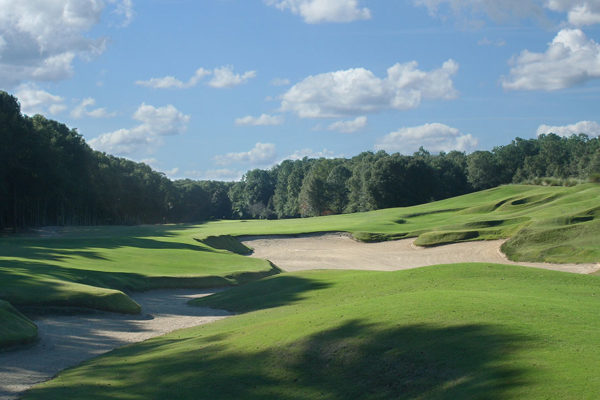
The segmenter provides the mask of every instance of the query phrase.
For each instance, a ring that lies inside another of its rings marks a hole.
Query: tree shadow
[[[531,383],[524,376],[524,371],[505,362],[511,354],[528,345],[533,338],[500,331],[498,327],[478,324],[446,327],[427,325],[384,326],[350,319],[333,328],[324,330],[292,343],[287,343],[284,338],[265,346],[257,337],[257,350],[252,346],[243,347],[233,344],[231,338],[212,335],[205,337],[189,336],[181,342],[169,342],[172,338],[166,337],[135,346],[119,349],[108,355],[67,373],[58,385],[34,389],[27,394],[26,399],[68,398],[77,399],[154,399],[167,398],[190,399],[241,399],[256,400],[268,398],[287,400],[326,399],[340,400],[351,399],[499,399],[509,397],[512,390]]]
[[[229,286],[236,283],[235,278],[208,275],[195,277],[159,276],[147,276],[142,274],[119,272],[109,272],[81,269],[74,269],[53,265],[49,266],[41,263],[12,260],[8,263],[0,262],[0,298],[7,300],[16,306],[31,305],[80,306],[94,308],[94,297],[100,301],[107,300],[105,295],[96,288],[114,289],[128,292],[164,288],[205,288]],[[88,291],[83,287],[73,288],[68,286],[68,282],[90,286]]]
[[[27,347],[0,353],[0,375],[4,376],[0,384],[0,399],[10,395],[8,389],[13,385],[30,385],[48,379],[64,368],[71,367],[100,354],[126,344],[162,334],[174,323],[182,324],[186,326],[196,325],[228,314],[219,310],[186,306],[187,297],[199,294],[197,290],[169,290],[139,294],[136,298],[144,307],[144,315],[119,315],[98,312],[84,315],[66,315],[38,316],[35,321],[39,328],[39,340],[34,344]],[[162,343],[175,343],[177,339],[173,338]],[[212,340],[223,340],[227,337],[223,335]]]
[[[220,292],[205,298],[195,299],[189,303],[199,306],[205,306],[218,309],[225,309],[233,312],[242,313],[283,306],[302,300],[305,293],[312,291],[326,289],[332,285],[329,283],[295,276],[285,275],[278,275],[277,279],[265,279],[253,282],[251,286],[238,286],[226,291]]]
[[[188,243],[169,241],[163,241],[151,238],[133,237],[115,237],[117,238],[77,239],[41,239],[11,240],[0,243],[0,257],[16,257],[36,260],[57,261],[64,261],[74,257],[83,257],[94,260],[107,261],[110,260],[97,250],[108,250],[127,247],[149,250],[185,250],[217,253],[219,251],[207,246]]]

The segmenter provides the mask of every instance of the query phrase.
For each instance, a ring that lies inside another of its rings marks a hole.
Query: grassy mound
[[[194,399],[299,399],[481,398],[489,399],[512,398],[542,399],[551,398],[595,398],[600,391],[600,380],[592,367],[600,363],[596,336],[600,325],[600,278],[520,267],[484,264],[455,264],[395,272],[317,271],[279,275],[242,286],[196,301],[200,305],[222,308],[245,313],[213,324],[177,332],[139,344],[122,348],[61,373],[58,378],[36,387],[25,395],[24,399],[68,398],[73,399],[156,399],[163,398]]]
[[[208,236],[202,239],[195,239],[199,242],[216,249],[220,249],[229,251],[233,253],[244,255],[248,255],[252,253],[252,249],[249,248],[241,243],[235,238],[229,235],[221,235],[219,236]]]
[[[21,344],[28,343],[36,339],[37,335],[37,328],[34,323],[18,311],[8,302],[0,300],[0,347],[4,347]]]
[[[36,234],[20,235],[3,238],[0,242],[0,297],[17,307],[49,305],[53,306],[84,307],[116,312],[131,313],[139,312],[139,306],[123,292],[128,291],[175,287],[215,287],[231,285],[262,277],[277,272],[267,261],[247,258],[197,242],[193,239],[194,226],[179,225],[175,226],[103,227],[48,228]]]
[[[309,218],[271,221],[223,221],[206,224],[198,227],[200,235],[245,235],[292,234],[342,231],[351,233],[356,240],[371,242],[416,237],[418,245],[433,246],[462,241],[513,238],[506,246],[506,252],[511,259],[519,261],[572,262],[587,262],[600,260],[600,247],[595,243],[600,230],[600,186],[595,184],[583,184],[572,187],[544,187],[528,185],[508,185],[453,198],[412,207],[379,210],[370,212]],[[565,236],[568,243],[564,243]]]

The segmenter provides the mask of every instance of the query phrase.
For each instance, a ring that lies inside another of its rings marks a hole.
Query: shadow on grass
[[[279,345],[265,345],[258,336],[255,345],[241,349],[230,344],[235,338],[212,335],[205,338],[192,336],[179,342],[168,337],[121,349],[65,374],[55,387],[33,389],[24,399],[68,398],[73,399],[243,399],[256,400],[270,398],[289,400],[322,399],[411,399],[422,398],[453,399],[479,398],[492,400],[510,397],[510,391],[527,384],[522,371],[503,362],[512,353],[529,344],[530,338],[499,331],[496,327],[484,325],[469,325],[446,327],[415,325],[393,327],[370,324],[359,320],[351,320],[298,341]]]
[[[141,291],[162,288],[207,288],[228,286],[237,283],[234,276],[229,278],[217,276],[182,277],[156,276],[149,277],[140,274],[128,273],[105,272],[79,269],[75,270],[56,266],[47,266],[33,262],[12,261],[6,266],[0,265],[0,298],[6,300],[19,307],[27,305],[82,307],[112,311],[120,311],[107,304],[112,304],[106,293],[100,291],[95,288],[104,288],[125,291]],[[81,284],[90,286],[72,287],[69,283]],[[268,271],[261,272],[266,275]]]
[[[266,279],[254,282],[248,286],[241,286],[203,298],[192,300],[190,304],[241,313],[283,306],[299,301],[303,298],[303,294],[312,291],[328,288],[331,284],[301,277],[285,275],[278,275],[276,279]]]
[[[149,250],[184,250],[210,252],[216,252],[211,247],[179,242],[163,241],[149,238],[133,237],[115,237],[117,238],[75,239],[67,238],[47,239],[10,240],[0,244],[0,257],[14,257],[25,258],[34,260],[61,261],[74,257],[84,257],[90,259],[107,261],[108,259],[96,250],[108,250],[127,247]]]

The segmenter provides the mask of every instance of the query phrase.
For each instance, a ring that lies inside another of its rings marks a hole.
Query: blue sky
[[[172,178],[235,180],[252,167],[267,168],[286,158],[352,156],[369,149],[411,154],[421,145],[433,152],[459,150],[468,152],[508,143],[517,136],[529,138],[550,131],[565,135],[582,132],[600,136],[600,0],[156,0],[0,0],[0,88],[18,96],[25,114],[41,113],[77,129],[95,149],[147,163]]]

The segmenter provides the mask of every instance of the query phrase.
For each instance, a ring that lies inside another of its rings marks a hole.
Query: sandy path
[[[254,249],[253,257],[268,259],[285,271],[294,271],[312,269],[349,269],[382,270],[388,271],[406,269],[438,264],[469,262],[485,262],[521,265],[570,272],[586,274],[600,270],[600,264],[563,264],[512,262],[499,250],[503,240],[466,242],[428,248],[414,246],[414,239],[408,239],[375,243],[364,243],[355,241],[347,233],[327,233],[323,234],[300,235],[295,237],[267,236],[248,236],[239,238],[245,245]]]
[[[36,384],[49,379],[65,368],[77,365],[83,361],[129,343],[138,342],[179,329],[207,323],[223,318],[230,314],[225,311],[186,305],[189,299],[211,295],[216,290],[155,290],[131,295],[142,307],[142,314],[133,316],[108,313],[101,313],[67,316],[46,316],[33,319],[39,329],[39,341],[31,347],[0,353],[0,400],[16,399],[23,391]]]

